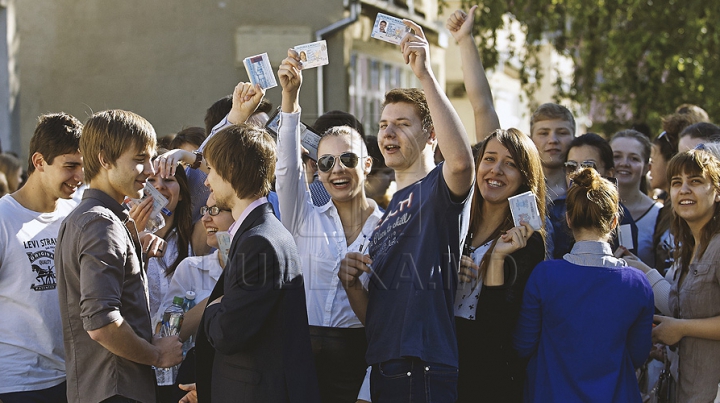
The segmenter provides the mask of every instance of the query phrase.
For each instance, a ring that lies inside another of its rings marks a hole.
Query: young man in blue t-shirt
[[[367,254],[349,253],[342,262],[339,275],[346,289],[353,309],[366,326],[368,341],[367,361],[373,368],[371,379],[372,402],[396,401],[410,397],[413,402],[456,401],[458,356],[454,325],[453,298],[457,282],[457,264],[461,250],[461,236],[467,203],[474,178],[474,165],[470,145],[460,119],[440,87],[431,69],[427,41],[421,28],[410,20],[404,20],[411,30],[400,44],[405,60],[419,80],[424,91],[416,89],[397,89],[387,92],[379,124],[378,143],[388,167],[394,169],[398,189],[370,240]],[[437,145],[441,146],[445,162],[435,167],[433,156]],[[358,278],[363,271],[372,274],[366,291]]]

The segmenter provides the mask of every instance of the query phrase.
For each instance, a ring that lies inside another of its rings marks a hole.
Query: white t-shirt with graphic
[[[65,381],[65,359],[62,327],[56,283],[56,275],[54,257],[57,236],[62,221],[77,204],[71,200],[59,200],[56,211],[52,213],[40,213],[26,209],[9,194],[0,199],[0,318],[0,393],[40,390],[55,386]]]

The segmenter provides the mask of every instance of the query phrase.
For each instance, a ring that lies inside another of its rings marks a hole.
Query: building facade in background
[[[275,70],[289,47],[321,39],[327,40],[330,65],[306,71],[301,100],[303,122],[312,123],[319,114],[332,109],[348,110],[362,121],[368,133],[376,132],[383,95],[390,88],[416,86],[416,79],[404,62],[398,47],[369,37],[377,12],[413,19],[422,26],[430,42],[433,67],[440,83],[446,83],[449,97],[458,110],[473,141],[474,133],[472,111],[464,93],[459,57],[452,37],[444,28],[447,15],[438,15],[438,0],[304,0],[293,2],[282,0],[249,1],[233,0],[137,0],[80,2],[75,0],[0,0],[0,142],[4,150],[16,151],[23,159],[38,116],[42,113],[64,111],[84,120],[94,112],[112,108],[130,110],[147,118],[160,136],[176,132],[187,126],[203,126],[204,111],[220,97],[230,94],[236,83],[249,79],[241,62],[245,57],[267,52]],[[513,60],[509,58],[488,72],[502,126],[528,130],[530,113],[521,91]],[[267,91],[267,98],[277,106],[281,100],[278,87]],[[539,103],[552,100],[544,88],[534,96]],[[444,13],[449,14],[460,5],[452,0]]]

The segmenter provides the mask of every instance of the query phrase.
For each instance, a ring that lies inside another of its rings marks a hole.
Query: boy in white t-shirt
[[[0,399],[3,403],[25,402],[66,402],[65,383],[65,359],[62,328],[57,294],[54,257],[57,234],[62,221],[77,204],[71,199],[83,179],[82,158],[78,148],[82,124],[71,115],[59,113],[41,116],[30,144],[27,182],[19,190],[0,199],[0,298],[0,310],[3,316],[3,324],[0,328]]]

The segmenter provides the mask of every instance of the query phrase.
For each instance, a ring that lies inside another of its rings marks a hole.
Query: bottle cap
[[[184,299],[181,297],[177,296],[173,298],[173,304],[182,306]]]
[[[193,291],[186,291],[185,296],[186,299],[189,300],[194,300],[196,296],[196,293]]]

